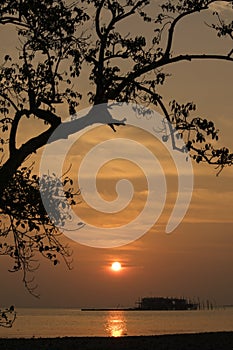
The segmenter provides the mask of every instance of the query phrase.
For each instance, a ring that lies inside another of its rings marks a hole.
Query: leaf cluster
[[[11,307],[4,309],[6,310],[0,310],[0,327],[11,328],[16,318],[16,313],[14,307],[15,306],[9,306]]]
[[[179,132],[180,136],[185,140],[186,144],[186,148],[190,153],[191,157],[198,163],[202,162],[206,162],[210,164],[214,164],[219,170],[218,174],[227,164],[229,166],[233,164],[233,155],[227,147],[218,148],[217,149],[215,145],[219,138],[219,130],[217,129],[212,121],[209,121],[200,117],[192,117],[192,112],[196,110],[196,105],[191,102],[184,104],[179,104],[174,100],[170,103],[171,107],[171,111],[170,118],[171,122]]]
[[[25,167],[18,170],[15,174],[9,187],[7,187],[1,200],[1,208],[0,212],[1,216],[0,235],[1,240],[0,247],[0,255],[6,255],[13,259],[14,263],[11,272],[23,270],[23,281],[30,292],[34,292],[33,280],[28,279],[27,274],[34,271],[38,267],[35,257],[36,252],[52,262],[56,266],[59,261],[58,256],[60,255],[65,261],[68,266],[70,266],[70,252],[68,247],[63,245],[59,239],[60,233],[58,227],[63,226],[65,221],[69,218],[69,205],[76,205],[76,198],[79,194],[79,191],[74,191],[72,180],[67,175],[62,179],[58,179],[55,175],[49,176],[45,176],[40,179],[37,175],[32,174],[32,168]],[[48,205],[51,209],[50,215],[53,215],[53,221],[45,210],[40,195],[40,191],[46,196]]]

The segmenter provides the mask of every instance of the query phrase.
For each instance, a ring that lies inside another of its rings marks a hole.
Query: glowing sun
[[[120,271],[122,268],[121,263],[117,262],[113,262],[111,266],[111,269],[114,271]]]

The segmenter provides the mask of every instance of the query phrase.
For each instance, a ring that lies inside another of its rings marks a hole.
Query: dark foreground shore
[[[76,337],[54,338],[17,339],[0,339],[0,349],[3,350],[70,350],[150,350],[233,350],[233,332],[217,332],[215,333],[185,334],[173,335],[149,336],[144,336],[132,337],[134,336],[116,338],[102,337]]]

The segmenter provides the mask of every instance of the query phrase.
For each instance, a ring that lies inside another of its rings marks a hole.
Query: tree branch
[[[105,110],[98,106],[94,106],[87,115],[71,121],[63,123],[59,123],[60,120],[58,116],[53,120],[54,116],[52,113],[51,119],[52,124],[50,128],[44,132],[37,136],[29,140],[18,149],[15,149],[13,144],[14,138],[14,132],[12,138],[12,145],[13,155],[1,166],[0,171],[0,176],[1,180],[0,185],[0,197],[17,169],[29,155],[36,152],[40,148],[45,145],[48,141],[51,143],[63,139],[67,139],[71,135],[91,125],[95,124],[99,124],[108,125],[115,131],[114,125],[118,126],[121,125],[125,125],[125,119],[120,121],[113,118],[107,109]],[[41,119],[45,119],[43,115],[44,112],[41,112]],[[51,137],[55,130],[56,130],[56,133]],[[17,127],[17,121],[16,124]],[[59,126],[57,130],[56,129]]]
[[[15,154],[16,150],[16,136],[18,125],[22,116],[25,115],[28,117],[33,113],[34,115],[40,119],[45,121],[49,124],[55,129],[61,122],[61,118],[56,115],[50,111],[45,111],[41,109],[36,109],[32,111],[30,111],[25,109],[23,110],[18,110],[15,115],[14,120],[13,118],[10,134],[9,143],[10,153],[10,157],[11,157]]]
[[[59,117],[55,114],[48,110],[46,111],[42,109],[37,108],[32,110],[33,114],[40,119],[43,120],[49,124],[54,127],[57,127],[61,122],[61,117]]]
[[[115,90],[111,91],[108,95],[108,98],[113,100],[117,98],[117,97],[128,84],[138,78],[144,74],[151,72],[153,70],[164,67],[173,63],[182,62],[182,61],[203,60],[220,60],[233,62],[233,58],[228,55],[206,54],[187,54],[183,55],[179,55],[172,58],[166,58],[162,57],[159,61],[156,61],[144,66],[144,67],[138,70],[128,74],[129,75],[122,79],[122,81]]]
[[[177,131],[172,127],[171,123],[170,116],[163,102],[162,103],[162,98],[156,93],[145,87],[140,85],[139,83],[136,83],[137,88],[143,91],[152,96],[154,101],[159,105],[164,115],[168,122],[168,126],[170,130],[170,134],[172,143],[172,146],[174,150],[179,150],[181,149],[177,148],[174,136],[174,131]]]
[[[102,9],[104,5],[105,0],[102,0],[100,3],[99,7],[97,9],[95,19],[96,28],[96,32],[99,38],[102,39],[103,35],[101,32],[100,23],[100,16]]]
[[[156,68],[162,67],[170,64],[179,62],[184,61],[189,61],[191,62],[193,60],[218,60],[229,61],[233,62],[233,57],[229,57],[229,55],[208,54],[186,54],[184,55],[179,55],[169,59],[167,62],[158,62],[158,64]]]
[[[179,16],[175,18],[173,22],[172,22],[168,31],[168,36],[166,48],[164,53],[164,57],[168,58],[170,57],[173,40],[175,29],[176,26],[181,20],[182,19],[189,15],[190,15],[198,11],[199,10],[191,10],[191,11],[180,14]],[[205,7],[201,9],[201,11],[208,8],[208,6],[206,7],[205,5]]]
[[[0,18],[0,24],[6,25],[4,24],[12,24],[27,28],[29,28],[28,24],[22,22],[22,20],[16,17],[7,16]]]
[[[125,18],[130,16],[130,15],[134,14],[136,9],[143,5],[143,3],[146,3],[146,0],[142,0],[138,1],[131,9],[131,10],[127,12],[117,16],[111,8],[111,4],[109,4],[109,8],[113,16],[110,22],[103,32],[101,32],[100,17],[101,11],[104,5],[105,0],[102,0],[96,12],[95,20],[96,30],[98,36],[100,40],[100,47],[99,52],[98,61],[92,60],[96,68],[96,88],[95,101],[95,105],[106,102],[107,101],[104,95],[104,83],[103,78],[104,62],[106,61],[105,56],[105,51],[107,43],[108,36],[111,31],[114,27],[114,25]]]
[[[20,112],[19,109],[16,113],[14,118],[12,122],[10,134],[9,140],[9,144],[10,156],[11,158],[13,156],[16,150],[16,134],[19,122],[24,113],[23,114],[21,110]]]

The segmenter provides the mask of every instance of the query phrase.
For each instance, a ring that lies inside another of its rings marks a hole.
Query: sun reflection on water
[[[117,311],[113,310],[115,311],[110,311],[108,312],[105,324],[105,330],[108,335],[114,337],[118,337],[127,335],[127,325],[125,316],[123,311]]]

